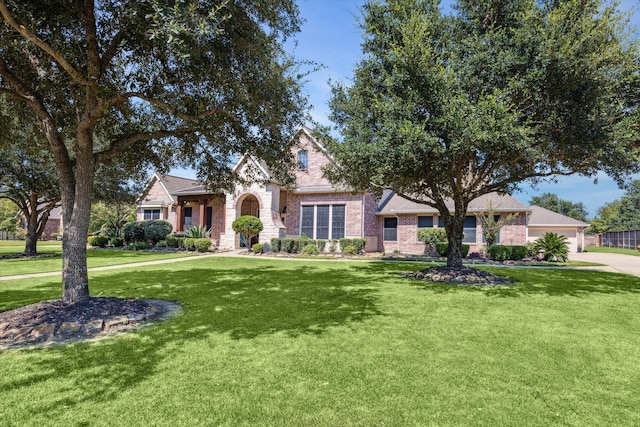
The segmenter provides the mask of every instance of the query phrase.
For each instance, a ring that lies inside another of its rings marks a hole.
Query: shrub
[[[311,243],[308,243],[302,248],[301,253],[304,255],[318,255],[319,253],[318,249],[316,245]]]
[[[198,226],[193,226],[189,228],[185,234],[185,237],[197,239],[202,238],[210,238],[211,236],[211,230],[204,228],[206,227]]]
[[[244,215],[237,218],[233,221],[232,226],[233,231],[244,237],[245,246],[249,250],[249,245],[252,237],[257,236],[259,232],[263,230],[263,225],[260,219],[254,216],[248,215]]]
[[[195,238],[197,239],[193,239],[193,249],[199,252],[207,252],[210,248],[212,243],[210,239],[208,238]]]
[[[135,222],[130,222],[124,225],[122,229],[124,239],[127,244],[130,244],[134,242],[141,242],[145,240],[145,232],[144,225],[142,221],[133,221]]]
[[[149,243],[142,241],[135,241],[137,242],[133,242],[131,246],[131,249],[136,250],[147,250],[151,248],[151,246]]]
[[[329,250],[331,253],[335,253],[337,249],[337,242],[334,238],[334,240],[331,240],[329,246]]]
[[[354,255],[356,252],[354,245],[348,245],[342,249],[342,254],[349,255]]]
[[[326,244],[326,241],[324,240],[317,240],[316,243],[317,248],[320,253],[324,252]]]
[[[163,220],[151,220],[147,221],[144,221],[144,235],[146,240],[153,244],[166,239],[167,235],[171,233],[172,229],[172,225],[168,222]]]
[[[111,237],[109,240],[112,246],[113,245],[115,247],[123,247],[125,243],[123,238],[122,237],[114,236],[116,237]]]
[[[276,253],[280,251],[281,247],[281,239],[277,238],[272,238],[271,241],[271,252],[275,252]]]
[[[287,238],[283,239],[281,239],[281,250],[288,253],[292,253],[294,250],[295,243],[295,239]]]
[[[91,236],[88,238],[88,242],[90,246],[103,248],[108,244],[109,240],[110,239],[106,236],[100,235],[96,235],[98,236]]]
[[[155,245],[156,248],[165,248],[167,247],[167,243],[166,240],[159,240]]]
[[[366,239],[362,238],[354,238],[353,240],[353,244],[355,251],[356,254],[360,254],[363,253],[366,243]]]
[[[349,246],[353,246],[353,239],[347,238],[340,238],[339,241],[341,251],[344,252],[345,248]]]
[[[252,246],[252,250],[255,254],[259,254],[263,253],[264,248],[262,244],[258,243],[257,243],[253,245]]]
[[[195,251],[196,249],[196,245],[195,243],[197,239],[189,237],[185,237],[183,241],[184,250],[185,249],[188,251]]]
[[[449,246],[447,242],[438,242],[440,243],[436,243],[435,248],[439,255],[443,257],[449,256],[448,255],[448,246]],[[470,248],[471,247],[467,244],[462,244],[461,253],[462,251],[462,257],[464,258],[468,255]]]
[[[174,248],[178,248],[179,246],[179,238],[174,235],[170,235],[167,235],[165,239],[168,247]]]
[[[446,242],[447,239],[446,232],[443,228],[419,228],[417,235],[418,239],[425,244],[424,254],[429,254],[436,244],[440,242]]]
[[[526,257],[528,253],[526,246],[511,245],[493,245],[489,247],[489,255],[492,259],[497,261],[514,260],[520,260]]]
[[[562,262],[566,262],[568,255],[568,240],[566,236],[559,235],[555,233],[549,232],[537,239],[534,243],[534,247],[536,254],[542,256],[543,259],[547,261]]]

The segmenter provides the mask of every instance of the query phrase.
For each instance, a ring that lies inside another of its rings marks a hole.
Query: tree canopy
[[[353,189],[379,192],[388,187],[404,198],[439,209],[450,244],[448,266],[460,266],[464,218],[470,201],[490,192],[512,192],[522,181],[534,182],[557,175],[581,174],[590,177],[602,169],[621,183],[630,171],[640,168],[638,92],[640,87],[638,40],[629,36],[625,18],[612,3],[599,1],[459,0],[452,15],[444,15],[436,0],[370,1],[363,6],[364,56],[357,66],[351,85],[334,83],[330,115],[344,139],[330,146],[337,163],[327,171],[332,180],[349,184]],[[455,211],[450,213],[445,201],[452,199]]]
[[[608,231],[640,230],[640,180],[635,180],[630,183],[622,197],[606,204],[598,209],[597,215],[593,220],[589,229],[590,233],[600,233]]]
[[[544,208],[561,214],[584,222],[588,222],[588,213],[584,204],[580,202],[576,203],[566,200],[561,199],[555,194],[546,192],[539,196],[534,196],[529,200],[529,204],[539,206]]]
[[[285,180],[289,177],[291,135],[304,118],[306,100],[301,93],[299,65],[285,54],[280,43],[299,29],[298,9],[292,0],[183,1],[153,0],[135,2],[76,0],[29,1],[0,0],[0,92],[29,108],[46,138],[58,177],[64,221],[63,248],[63,299],[69,303],[89,298],[86,264],[86,241],[96,169],[117,159],[134,163],[145,169],[151,166],[163,171],[176,162],[192,165],[199,171],[197,176],[216,188],[228,188],[243,177],[235,176],[228,166],[237,153],[251,154],[262,159]]]

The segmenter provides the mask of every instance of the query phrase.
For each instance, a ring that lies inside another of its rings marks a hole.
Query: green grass
[[[182,263],[91,274],[92,293],[111,296],[157,298],[179,301],[185,310],[180,316],[138,332],[101,341],[42,349],[0,352],[0,420],[6,426],[43,425],[148,425],[343,426],[576,425],[640,425],[640,279],[626,275],[570,270],[486,268],[519,281],[511,287],[461,287],[423,283],[402,278],[397,273],[423,265],[374,262],[314,262],[213,257]],[[59,283],[52,279],[0,282],[0,311],[39,301],[59,297]]]
[[[176,258],[181,258],[196,255],[192,252],[179,252],[171,253],[136,251],[93,249],[87,249],[87,264],[89,268],[156,260]],[[0,276],[8,276],[35,273],[62,271],[62,260],[60,255],[57,256],[37,258],[21,258],[0,260]],[[40,253],[46,253],[46,250],[39,250]]]
[[[640,256],[640,250],[626,249],[619,248],[603,247],[590,246],[585,249],[585,252],[602,253],[615,253],[636,256]]]

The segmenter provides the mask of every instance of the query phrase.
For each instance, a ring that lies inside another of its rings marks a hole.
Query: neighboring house
[[[211,230],[211,237],[220,248],[240,248],[240,241],[230,226],[236,218],[242,215],[254,215],[262,220],[264,228],[256,240],[268,246],[272,238],[298,237],[303,234],[312,239],[321,240],[345,238],[366,238],[366,251],[380,251],[422,254],[425,246],[417,240],[417,230],[422,227],[443,227],[437,210],[429,206],[410,202],[387,190],[379,201],[367,193],[355,193],[343,187],[332,185],[324,176],[322,168],[333,161],[329,152],[312,134],[309,129],[302,126],[298,132],[299,142],[293,153],[296,158],[295,187],[289,188],[282,186],[273,178],[265,164],[249,156],[242,157],[233,168],[237,173],[258,173],[260,184],[237,188],[233,193],[211,192],[196,181],[168,175],[153,174],[138,202],[137,220],[163,219],[170,222],[176,231],[184,231],[196,224]],[[471,244],[472,250],[478,250],[484,242],[479,218],[490,206],[497,215],[516,214],[516,219],[510,224],[502,227],[498,242],[505,244],[525,244],[529,235],[527,220],[533,209],[510,196],[490,194],[473,201],[470,205],[465,223],[465,243]],[[556,220],[556,225],[566,225],[563,221]]]
[[[548,232],[552,232],[568,237],[569,248],[571,252],[581,252],[585,245],[585,230],[589,224],[560,214],[538,206],[533,205],[531,208],[532,212],[529,218],[528,227],[527,241],[533,241]]]

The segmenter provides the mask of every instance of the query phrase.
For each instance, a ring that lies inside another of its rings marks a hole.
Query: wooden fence
[[[640,249],[640,230],[628,230],[624,231],[618,231],[606,232],[598,235],[598,246],[609,247],[628,249]]]

